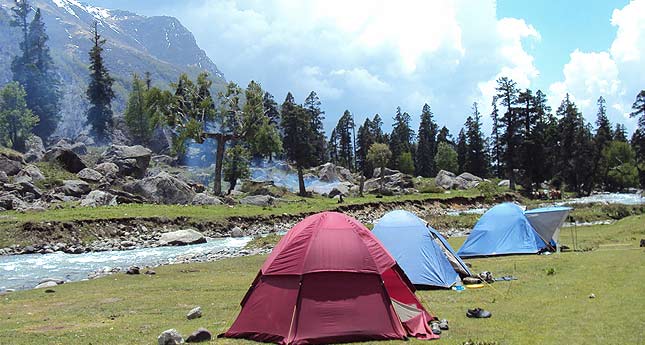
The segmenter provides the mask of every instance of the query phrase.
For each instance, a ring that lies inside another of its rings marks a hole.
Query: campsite
[[[522,255],[467,259],[473,272],[490,271],[496,276],[515,276],[518,280],[496,282],[484,288],[459,291],[445,289],[416,291],[419,300],[430,313],[449,320],[450,329],[442,332],[439,343],[463,344],[472,339],[472,344],[640,343],[644,336],[642,318],[636,317],[645,306],[640,283],[644,278],[641,268],[645,261],[636,239],[645,236],[644,215],[629,216],[618,208],[580,206],[580,213],[574,214],[582,223],[620,213],[627,216],[609,225],[580,226],[577,230],[577,244],[583,251],[544,255]],[[38,342],[53,344],[83,343],[102,344],[150,344],[163,329],[175,328],[183,334],[188,334],[198,327],[205,327],[215,334],[226,332],[240,312],[240,302],[268,256],[262,254],[207,263],[196,263],[156,267],[154,276],[117,274],[95,280],[59,285],[54,294],[44,294],[41,289],[3,295],[0,308],[5,316],[0,321],[0,335],[14,344],[30,344]],[[466,310],[478,306],[490,311],[494,315],[488,319],[470,319],[465,316]],[[203,317],[196,320],[186,320],[185,313],[195,306],[202,306]],[[560,244],[572,247],[571,228],[563,228]],[[460,248],[466,238],[460,237],[447,239],[452,248]],[[234,339],[216,339],[213,343],[234,344],[244,341]],[[621,207],[631,213],[639,208]]]
[[[195,343],[236,345],[379,344],[521,345],[526,344],[645,344],[645,28],[645,0],[584,1],[447,0],[0,0],[0,345],[174,345]]]

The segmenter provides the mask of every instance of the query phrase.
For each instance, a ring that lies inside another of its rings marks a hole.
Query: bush
[[[487,201],[485,202],[491,202],[493,201],[495,196],[499,194],[499,189],[497,185],[489,181],[483,181],[478,184],[476,188],[480,193],[483,198]]]

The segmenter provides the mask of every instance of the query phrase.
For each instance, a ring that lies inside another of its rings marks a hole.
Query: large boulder
[[[387,175],[384,177],[382,182],[380,178],[372,178],[364,182],[364,191],[371,193],[398,194],[408,194],[416,192],[414,188],[413,176],[398,172],[391,175]],[[381,183],[383,184],[383,188],[381,191]]]
[[[194,196],[192,203],[194,205],[222,205],[223,203],[219,198],[209,195],[205,193],[199,193]]]
[[[435,184],[440,187],[447,190],[452,188],[456,176],[454,173],[444,170],[440,170],[436,177],[435,178]]]
[[[196,193],[189,185],[166,172],[162,172],[157,175],[152,177],[148,177],[125,185],[123,189],[127,192],[139,195],[154,203],[165,204],[191,204]]]
[[[96,183],[100,182],[103,177],[103,175],[99,172],[93,169],[89,168],[84,168],[86,169],[81,170],[77,175],[81,180],[92,183]]]
[[[240,204],[248,205],[261,206],[267,206],[274,205],[277,199],[271,196],[267,195],[252,195],[254,196],[249,196],[245,197],[240,200]]]
[[[26,203],[15,195],[13,194],[3,194],[1,195],[0,196],[0,208],[7,210],[16,210],[23,209],[27,207],[27,203]]]
[[[106,163],[97,164],[94,168],[95,171],[106,177],[112,177],[116,176],[119,172],[119,168],[116,164],[109,162],[104,162]]]
[[[45,177],[37,166],[33,165],[27,165],[17,174],[15,180],[14,178],[14,183],[25,182],[32,182],[45,180]]]
[[[24,158],[27,163],[39,162],[38,161],[42,160],[45,154],[45,148],[42,139],[36,135],[32,135],[27,139],[25,143],[26,153]]]
[[[117,200],[116,196],[106,192],[98,190],[94,190],[82,199],[81,200],[80,205],[86,207],[111,206],[117,206]]]
[[[89,193],[90,193],[91,189],[90,185],[86,182],[81,180],[63,180],[63,186],[56,188],[61,192],[69,196],[80,197]]]
[[[70,149],[61,147],[54,147],[45,153],[44,160],[50,162],[58,164],[66,170],[72,173],[77,173],[86,168],[85,163],[81,160],[79,156]]]
[[[274,181],[262,181],[244,180],[241,184],[240,189],[241,191],[250,195],[269,195],[275,197],[281,197],[290,192],[287,188],[275,186]]]
[[[22,157],[3,153],[0,153],[0,171],[4,171],[8,176],[13,176],[19,173],[22,167],[23,162],[22,161]]]
[[[483,181],[483,179],[468,172],[464,172],[455,178],[453,187],[456,189],[469,189],[477,187],[478,184]]]
[[[110,162],[116,164],[119,169],[119,173],[124,176],[132,176],[138,178],[143,178],[145,175],[151,159],[152,151],[140,145],[132,146],[128,146],[112,145],[103,153],[100,162]]]
[[[203,234],[195,230],[191,229],[185,229],[171,232],[163,233],[158,241],[160,245],[165,246],[179,246],[206,243],[207,241]]]
[[[348,169],[341,166],[338,166],[332,163],[326,163],[316,167],[312,168],[311,171],[320,181],[325,182],[339,182],[349,181],[353,182],[354,179],[352,173]]]

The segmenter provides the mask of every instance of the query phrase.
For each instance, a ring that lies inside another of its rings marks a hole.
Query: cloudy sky
[[[447,125],[454,133],[461,127],[474,102],[479,102],[482,113],[488,115],[497,77],[509,76],[523,88],[540,89],[547,94],[554,111],[568,91],[588,119],[593,121],[597,110],[596,101],[601,94],[607,99],[610,121],[625,123],[631,133],[636,122],[628,116],[637,93],[645,86],[645,0],[543,0],[539,1],[493,0],[411,0],[407,1],[363,0],[181,0],[86,0],[90,4],[133,11],[144,15],[170,15],[179,18],[196,36],[197,41],[229,79],[245,86],[250,80],[257,80],[281,102],[289,90],[301,102],[312,89],[319,93],[327,118],[326,128],[331,128],[345,109],[349,109],[359,122],[379,112],[388,126],[397,106],[410,113],[418,126],[418,115],[424,103],[430,104],[440,125]],[[491,122],[485,115],[485,125]]]

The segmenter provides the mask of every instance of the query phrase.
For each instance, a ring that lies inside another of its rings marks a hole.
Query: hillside
[[[116,81],[115,86],[117,97],[114,108],[117,113],[123,110],[132,73],[150,72],[153,80],[153,84],[165,87],[182,73],[186,72],[193,77],[202,71],[207,71],[211,76],[216,88],[222,85],[226,80],[215,64],[197,44],[193,35],[176,18],[164,16],[158,17],[147,17],[124,11],[104,9],[82,4],[75,0],[31,0],[32,6],[41,8],[50,39],[49,44],[54,59],[63,82],[63,115],[62,134],[78,133],[79,127],[84,120],[85,98],[78,96],[83,94],[87,83],[88,52],[91,47],[90,32],[94,21],[98,22],[100,32],[107,39],[106,54],[107,65]],[[9,13],[13,4],[13,0],[0,0],[0,86],[11,80],[10,64],[13,57],[18,51],[18,31],[9,25]]]

